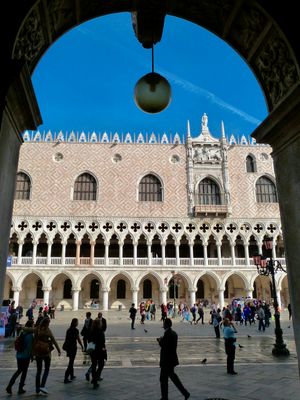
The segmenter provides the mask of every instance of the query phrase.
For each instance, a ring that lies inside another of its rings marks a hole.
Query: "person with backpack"
[[[12,388],[15,382],[19,375],[21,375],[19,385],[18,394],[24,394],[26,391],[22,388],[24,387],[28,369],[32,355],[33,333],[29,332],[27,333],[21,330],[18,337],[16,339],[15,344],[17,364],[17,371],[13,375],[10,380],[8,386],[6,387],[6,391],[8,394],[12,394]],[[33,320],[26,321],[25,327],[29,328],[33,328]]]

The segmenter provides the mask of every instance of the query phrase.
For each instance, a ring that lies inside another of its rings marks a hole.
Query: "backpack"
[[[14,345],[16,351],[19,352],[19,353],[24,351],[25,344],[24,341],[25,343],[24,337],[25,335],[22,331],[18,337],[17,335],[17,339],[16,337]]]

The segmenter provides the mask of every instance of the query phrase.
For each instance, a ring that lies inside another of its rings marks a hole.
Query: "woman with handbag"
[[[90,338],[91,342],[95,344],[95,349],[90,354],[92,365],[92,379],[91,383],[93,384],[93,388],[95,389],[99,387],[98,381],[100,380],[101,373],[104,367],[104,363],[107,358],[107,355],[105,345],[105,336],[100,323],[100,319],[95,319],[92,324],[91,333]]]
[[[74,372],[74,363],[77,351],[77,341],[81,347],[82,351],[84,350],[82,342],[79,335],[79,331],[77,328],[78,324],[78,320],[77,318],[73,318],[70,326],[66,333],[66,336],[65,341],[63,345],[63,350],[65,350],[67,354],[67,357],[69,357],[69,363],[66,371],[65,372],[64,383],[68,383],[72,382],[73,379],[75,379]]]
[[[53,349],[53,344],[58,352],[59,357],[61,355],[61,351],[49,327],[50,319],[47,317],[40,322],[40,325],[30,331],[34,331],[33,354],[35,357],[37,366],[36,381],[36,393],[38,394],[41,392],[48,395],[48,391],[45,386],[49,374],[51,362],[51,352]],[[44,372],[41,380],[42,369],[44,364]],[[26,327],[24,331],[29,330]]]

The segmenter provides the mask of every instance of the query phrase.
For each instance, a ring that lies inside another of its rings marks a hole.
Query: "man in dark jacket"
[[[186,400],[190,397],[190,393],[187,391],[174,371],[174,369],[179,363],[177,353],[177,345],[178,337],[175,331],[171,330],[172,322],[170,318],[166,318],[164,321],[164,326],[165,332],[163,336],[157,339],[160,346],[161,346],[160,359],[160,365],[161,369],[160,378],[161,392],[162,396],[161,400],[168,400],[168,379],[169,377],[178,389],[183,395],[185,400]]]

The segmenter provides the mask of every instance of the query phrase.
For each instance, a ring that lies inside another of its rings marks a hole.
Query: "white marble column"
[[[147,244],[148,254],[148,265],[151,266],[152,262],[151,247],[151,243],[148,242]]]
[[[218,264],[220,266],[222,266],[222,259],[221,248],[222,244],[223,243],[220,242],[216,243],[217,248]]]
[[[190,297],[190,306],[192,307],[196,302],[196,290],[194,289],[189,289]]]
[[[79,302],[79,294],[80,290],[78,289],[74,289],[72,290],[73,306],[73,311],[77,311],[78,310]]]
[[[139,243],[135,242],[133,244],[133,265],[136,266],[137,266],[137,248],[138,244]]]
[[[167,288],[164,288],[160,289],[160,294],[161,294],[160,298],[161,304],[167,304],[167,293],[168,289]]]
[[[249,246],[248,242],[244,244],[245,257],[245,261],[246,267],[249,266],[250,266],[249,253]]]
[[[190,254],[190,265],[193,266],[194,266],[194,247],[193,243],[191,243],[189,244]]]
[[[12,287],[13,293],[14,291],[13,295],[13,299],[15,303],[15,307],[17,307],[19,304],[19,297],[21,289],[22,288],[16,287]]]
[[[80,240],[76,242],[76,258],[75,265],[79,266],[80,264],[80,252],[81,242]]]
[[[246,298],[253,298],[253,289],[251,288],[247,288],[245,289],[246,291]]]
[[[66,242],[62,242],[62,247],[61,262],[62,266],[65,266],[66,250],[66,246],[67,244]]]
[[[263,252],[262,249],[262,243],[260,243],[262,242],[258,243],[258,254],[261,254],[261,256]]]
[[[276,253],[276,247],[275,242],[274,240],[272,251],[272,258],[275,259],[277,258]]]
[[[108,310],[109,302],[109,291],[106,287],[105,289],[102,289],[103,299],[103,310],[106,311]]]
[[[33,250],[32,261],[32,265],[36,265],[37,248],[37,243],[35,240],[33,243]]]
[[[175,243],[176,259],[176,264],[178,268],[180,265],[180,259],[179,248],[180,244],[179,243]]]
[[[52,289],[48,288],[43,288],[43,302],[45,306],[45,304],[49,305],[49,301],[50,291]]]
[[[124,245],[123,241],[120,240],[119,243],[119,265],[122,266],[123,266],[123,243]]]
[[[208,245],[206,241],[205,243],[203,243],[204,262],[204,266],[208,266],[208,263],[207,250]]]
[[[166,254],[165,249],[166,251],[166,242],[162,241],[161,243],[162,255],[162,265],[165,266],[166,266]]]
[[[132,294],[132,303],[136,304],[135,305],[136,308],[138,305],[138,294],[139,290],[137,288],[133,288],[132,290],[131,288]]]
[[[236,266],[235,250],[235,244],[233,243],[230,244],[231,248],[231,252],[232,266]]]
[[[21,265],[22,261],[22,254],[23,246],[24,242],[22,241],[18,241],[19,246],[18,247],[17,263],[19,265]]]
[[[51,258],[52,242],[50,241],[48,242],[47,253],[47,266],[51,266]]]
[[[281,291],[278,287],[276,290],[276,291],[278,306],[278,307],[280,311],[282,307],[281,298]]]
[[[224,289],[218,289],[219,303],[220,309],[222,310],[224,306]]]
[[[109,242],[106,241],[104,242],[105,246],[105,265],[108,266],[109,266]]]
[[[96,243],[93,239],[91,242],[90,240],[90,265],[93,266],[94,266],[95,251],[95,247]]]

